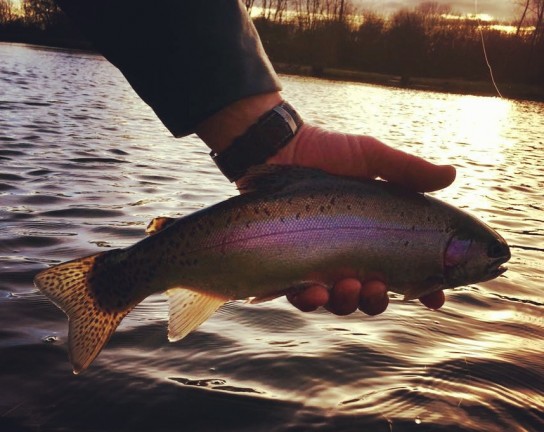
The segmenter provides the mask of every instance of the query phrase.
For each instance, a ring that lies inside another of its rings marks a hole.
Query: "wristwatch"
[[[230,146],[219,154],[213,151],[209,154],[223,174],[232,182],[241,178],[251,166],[262,164],[270,157],[274,155],[292,139],[303,124],[303,120],[291,105],[284,101],[260,117],[256,123],[249,127],[244,134],[236,138]]]

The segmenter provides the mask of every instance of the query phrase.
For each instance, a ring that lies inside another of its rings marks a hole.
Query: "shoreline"
[[[326,67],[318,68],[308,65],[289,64],[271,61],[277,73],[338,81],[372,84],[395,88],[479,96],[500,97],[491,81],[473,81],[451,78],[415,77],[410,77],[409,82],[405,84],[399,75]],[[9,43],[31,45],[62,49],[96,52],[90,43],[84,40],[68,40],[60,38],[38,38],[26,35],[11,35],[15,37],[0,38],[0,43]],[[498,87],[503,97],[508,99],[544,102],[544,88],[539,86],[517,83],[499,83]]]
[[[320,68],[317,72],[310,66],[295,65],[273,62],[274,69],[279,73],[339,81],[371,84],[395,88],[477,96],[500,97],[491,81],[470,81],[461,79],[449,78],[417,77],[411,77],[408,83],[403,83],[401,76],[397,75],[333,68]],[[499,83],[498,87],[503,97],[507,99],[532,101],[537,102],[544,102],[544,88],[538,86],[516,83]]]

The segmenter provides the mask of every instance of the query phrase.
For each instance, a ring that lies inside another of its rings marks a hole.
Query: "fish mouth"
[[[495,277],[499,276],[506,272],[508,269],[508,267],[503,265],[499,265],[495,270]]]
[[[507,271],[508,267],[504,265],[502,265],[508,261],[510,257],[503,257],[501,258],[496,260],[491,263],[488,267],[487,271],[488,275],[488,279],[485,280],[488,280],[493,279],[501,275]]]

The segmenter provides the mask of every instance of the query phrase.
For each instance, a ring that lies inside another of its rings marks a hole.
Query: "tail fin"
[[[101,306],[96,290],[91,287],[90,281],[94,275],[98,260],[102,261],[105,256],[118,251],[110,251],[67,262],[40,272],[34,279],[35,285],[51,300],[66,313],[69,319],[69,354],[74,373],[77,374],[87,368],[100,352],[122,320],[135,305],[125,302],[115,308]],[[107,279],[100,277],[97,279],[102,280]]]

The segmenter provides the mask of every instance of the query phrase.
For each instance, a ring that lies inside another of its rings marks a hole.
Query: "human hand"
[[[372,137],[351,135],[328,131],[309,125],[304,125],[288,145],[266,162],[272,164],[284,164],[318,168],[333,174],[363,178],[381,178],[419,192],[433,191],[449,186],[455,180],[455,167],[447,165],[435,165],[420,158],[392,148]],[[359,309],[370,316],[382,313],[387,308],[389,301],[386,284],[379,280],[360,281],[356,279],[348,278],[338,281],[330,291],[319,285],[313,285],[300,292],[288,295],[287,299],[296,307],[302,311],[312,311],[322,306],[336,315],[347,315]],[[439,309],[444,303],[445,299],[443,291],[437,291],[419,299],[423,304],[432,309]]]

